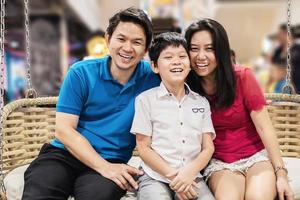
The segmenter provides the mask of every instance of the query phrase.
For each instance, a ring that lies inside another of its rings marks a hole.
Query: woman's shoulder
[[[237,79],[242,79],[242,80],[246,77],[253,74],[252,69],[248,67],[238,65],[234,65],[234,69]]]

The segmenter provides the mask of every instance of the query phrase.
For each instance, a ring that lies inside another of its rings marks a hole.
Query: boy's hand
[[[177,170],[167,175],[167,178],[169,178],[172,180],[170,184],[170,188],[176,192],[182,192],[186,193],[190,188],[197,174],[199,173],[197,169],[190,163],[184,167]],[[175,176],[175,178],[171,178]]]
[[[198,197],[198,193],[194,190],[197,188],[192,185],[187,192],[176,192],[176,196],[177,196],[179,200],[187,200],[194,199]]]

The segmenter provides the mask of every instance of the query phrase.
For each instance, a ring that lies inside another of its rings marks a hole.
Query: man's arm
[[[132,187],[137,188],[138,184],[133,180],[132,175],[143,173],[141,171],[133,167],[123,164],[113,164],[108,162],[99,155],[90,144],[89,141],[78,132],[76,130],[79,118],[79,116],[60,112],[56,112],[56,126],[55,137],[61,141],[69,151],[73,155],[84,164],[93,169],[100,174],[105,177],[113,181],[123,189],[125,190],[130,188],[129,183]]]

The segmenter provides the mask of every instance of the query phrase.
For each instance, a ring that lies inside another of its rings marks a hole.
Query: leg
[[[78,176],[78,177],[75,182],[74,191],[74,195],[76,200],[120,200],[123,195],[125,195],[126,191],[122,189],[112,181],[100,175],[100,174],[93,170],[87,168],[87,170]]]
[[[245,199],[248,200],[271,200],[275,199],[276,195],[276,178],[274,173],[274,169],[269,161],[263,161],[265,162],[260,162],[256,163],[251,167],[248,170],[246,176],[246,192]]]
[[[31,163],[29,167],[26,171],[24,175],[25,182],[22,200],[63,200],[67,199],[72,192],[74,180],[74,174],[72,168],[72,162],[70,162],[70,157],[67,152],[61,149],[56,148],[49,144],[45,144],[42,148],[40,153],[38,157]]]
[[[146,174],[145,174],[139,178],[139,186],[137,198],[139,200],[172,200],[174,196],[174,192],[169,188],[168,184],[155,180],[150,177]]]
[[[199,195],[197,199],[198,200],[215,200],[215,199],[212,193],[204,181],[200,181],[198,184],[199,189],[197,191],[198,195]]]
[[[220,170],[222,171],[217,171],[213,173],[209,179],[209,186],[217,200],[229,200],[227,199],[234,200],[242,200],[244,199],[245,187],[245,177],[239,172],[235,172],[228,170]]]

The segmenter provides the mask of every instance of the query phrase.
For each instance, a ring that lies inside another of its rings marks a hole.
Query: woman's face
[[[215,55],[215,51],[214,51],[212,38],[210,32],[206,31],[199,31],[195,33],[194,33],[191,39],[190,49],[189,53],[190,55],[191,65],[193,70],[200,76],[204,78],[213,78],[215,74],[217,63]]]

